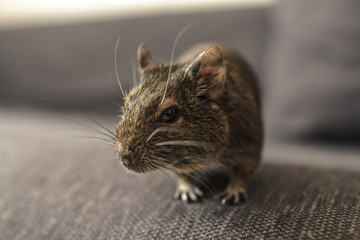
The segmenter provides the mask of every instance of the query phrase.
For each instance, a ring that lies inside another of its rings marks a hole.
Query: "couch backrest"
[[[128,89],[132,83],[132,63],[136,63],[136,53],[138,45],[143,42],[147,44],[155,61],[169,61],[173,41],[181,29],[189,24],[193,24],[179,42],[176,55],[192,45],[201,42],[218,42],[232,47],[240,51],[254,66],[256,70],[260,71],[262,59],[268,33],[268,9],[244,9],[221,12],[194,13],[186,15],[173,15],[123,20],[119,20],[58,26],[0,31],[0,100],[3,104],[12,103],[76,109],[86,108],[99,111],[105,109],[113,111],[122,100],[115,76],[113,55],[117,36],[121,37],[118,52],[118,67],[122,84]]]
[[[301,139],[305,140],[312,139],[332,141],[345,140],[360,142],[360,7],[360,0],[289,0],[279,2],[272,15],[272,32],[271,46],[268,51],[266,66],[266,73],[265,111],[267,135],[271,137],[276,137],[282,139]]]

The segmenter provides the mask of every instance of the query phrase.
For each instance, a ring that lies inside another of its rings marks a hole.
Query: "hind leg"
[[[221,200],[222,205],[223,204],[236,204],[240,202],[241,201],[247,200],[246,187],[246,179],[241,176],[240,176],[235,172],[231,172],[230,175],[230,180],[229,184],[225,190],[219,194],[218,195],[218,196]]]
[[[230,174],[230,180],[228,185],[226,189],[217,196],[221,199],[221,204],[236,204],[242,201],[247,200],[246,185],[247,180],[257,167],[258,163],[258,157],[250,156],[241,156],[235,161],[224,163],[225,166],[228,170]]]

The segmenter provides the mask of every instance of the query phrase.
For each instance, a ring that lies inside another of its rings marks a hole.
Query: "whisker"
[[[158,169],[162,173],[168,177],[172,177],[167,173],[170,173],[175,174],[174,171],[172,171],[165,166],[166,165],[161,164],[158,162],[154,163],[156,162],[153,162],[152,165],[155,169],[156,170]],[[153,160],[152,158],[151,160]]]
[[[214,194],[216,192],[215,188],[216,189],[215,185],[213,184],[209,178],[211,175],[211,173],[209,169],[207,168],[205,168],[200,171],[196,172],[202,177],[197,179],[201,179],[200,181],[207,189],[210,193]],[[206,183],[208,185],[205,185],[205,181]],[[209,184],[210,186],[210,187],[208,186]],[[204,181],[201,180],[203,179]],[[210,188],[211,186],[211,190]]]
[[[217,81],[213,81],[215,82],[213,83],[209,86],[206,88],[209,89],[216,84],[217,84]]]
[[[196,141],[185,141],[180,140],[176,141],[166,141],[155,144],[155,146],[173,145],[189,146],[193,147],[208,148],[212,147],[212,145],[208,143],[204,142]]]
[[[112,139],[110,140],[114,140],[116,139],[116,135],[109,130],[107,128],[106,132],[101,129],[98,129],[93,126],[92,126],[89,124],[85,124],[84,121],[82,121],[80,122],[73,119],[67,118],[61,118],[64,120],[75,124],[76,125],[80,126],[80,128],[75,128],[77,127],[71,128],[67,128],[69,129],[73,129],[84,130],[100,134],[108,137]],[[85,114],[81,113],[80,115],[84,118],[89,120],[104,128],[101,124],[96,121],[89,116]]]
[[[77,138],[90,139],[94,139],[103,141],[103,143],[105,143],[110,144],[110,145],[115,147],[115,143],[106,139],[100,138],[101,137],[89,136],[80,136]]]
[[[192,185],[192,184],[188,179],[194,180],[201,184],[204,187],[211,193],[213,194],[216,192],[212,189],[215,189],[214,185],[209,181],[211,180],[206,179],[205,175],[203,175],[204,177],[203,179],[196,176],[196,174],[192,174],[184,172],[180,171],[182,170],[177,169],[170,165],[167,165],[162,162],[154,162],[153,164],[158,167],[161,168],[168,170],[173,173],[178,177],[182,179]],[[202,173],[200,172],[196,172],[200,174]],[[211,185],[211,188],[207,185]],[[184,177],[185,175],[185,179]]]
[[[227,76],[224,77],[227,77],[233,73],[240,70],[242,68],[238,68],[232,71],[225,75]]]
[[[114,140],[115,142],[115,140],[114,136],[107,133],[101,131],[97,129],[87,128],[83,127],[85,128],[69,128],[69,130],[82,130],[91,132],[99,134],[105,137],[108,137],[110,141],[111,140]]]
[[[117,39],[117,40],[114,53],[114,63],[116,76],[118,83],[120,89],[122,94],[123,94],[124,99],[126,95],[125,95],[124,91],[120,82],[119,73],[118,75],[117,61],[117,57],[118,47],[120,39],[120,35]]]
[[[195,104],[192,106],[196,106],[209,100],[210,99],[214,98],[219,95],[222,94],[227,91],[237,86],[235,85],[234,85],[230,87],[210,97]]]
[[[147,142],[156,134],[159,132],[165,131],[170,132],[177,132],[181,131],[181,128],[175,127],[160,127],[156,129],[150,134],[150,135],[146,141]]]
[[[172,175],[171,177],[169,173],[172,173],[170,172],[169,171],[169,170],[163,167],[156,166],[160,171],[161,173],[167,177],[173,178],[172,177]]]
[[[212,96],[194,105],[195,106],[207,101],[208,100],[213,98],[233,88],[234,87],[236,87],[236,85],[234,85],[230,87],[226,89],[225,89],[219,93]],[[230,72],[226,75],[226,77],[239,70],[241,69],[239,68],[236,69]],[[216,85],[216,82],[214,83],[209,86],[205,88],[202,88],[202,90],[208,89],[212,87],[215,83]]]
[[[139,84],[137,79],[136,66],[134,59],[132,59],[132,71],[133,85],[136,86]]]
[[[175,152],[178,153],[178,152],[174,150],[176,149],[173,149],[165,147],[160,147],[162,148],[156,149],[155,148],[154,153],[171,153]]]
[[[166,159],[152,154],[151,156],[150,154],[150,158],[152,158],[156,160],[168,162],[170,162],[170,161]]]
[[[116,138],[116,134],[111,131],[107,128],[105,127],[101,124],[95,120],[91,118],[88,116],[88,120],[92,121],[93,122],[105,130],[109,133]]]
[[[176,47],[176,46],[178,42],[182,36],[191,26],[191,24],[189,24],[180,31],[176,37],[172,48],[171,56],[170,60],[169,71],[167,80],[163,97],[161,103],[164,101],[167,91],[169,81],[173,64],[173,60]]]
[[[151,155],[159,157],[166,160],[169,160],[172,166],[176,168],[178,167],[176,166],[182,165],[182,162],[186,161],[190,158],[191,159],[197,155],[198,154],[190,153],[184,153],[175,152],[176,154],[176,156],[173,155],[168,153],[160,152],[156,151]],[[204,162],[199,159],[198,160],[198,164],[201,165],[206,164],[206,159]],[[188,169],[190,167],[191,169],[191,165],[187,165]],[[199,169],[193,169],[196,171]]]

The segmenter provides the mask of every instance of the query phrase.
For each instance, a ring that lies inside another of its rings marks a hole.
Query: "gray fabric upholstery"
[[[356,239],[360,238],[360,173],[351,171],[291,165],[293,154],[288,155],[288,164],[275,164],[266,156],[263,164],[248,185],[249,202],[235,206],[224,206],[210,196],[218,186],[223,187],[227,180],[221,171],[211,176],[207,181],[203,181],[211,191],[203,187],[208,196],[200,203],[188,204],[172,198],[175,188],[173,180],[160,172],[146,175],[128,174],[113,157],[111,148],[74,138],[69,131],[70,125],[60,119],[72,119],[72,116],[64,116],[57,113],[51,116],[40,112],[15,112],[2,110],[0,114],[6,117],[0,118],[0,239],[187,239]],[[342,161],[346,166],[346,158],[342,157]]]
[[[360,17],[359,13],[360,2],[356,0],[290,0],[280,2],[274,11],[272,41],[272,46],[269,51],[267,62],[266,100],[265,105],[268,134],[274,137],[290,139],[306,139],[310,138],[319,140],[324,139],[335,141],[344,140],[360,140],[360,110],[359,106],[360,100]]]
[[[45,27],[29,29],[0,30],[0,101],[21,105],[54,107],[65,109],[86,109],[107,110],[113,113],[122,99],[115,76],[113,55],[117,36],[121,37],[118,52],[118,69],[123,87],[127,89],[132,85],[132,62],[136,63],[136,54],[138,45],[142,42],[146,43],[153,57],[154,61],[161,62],[170,60],[171,49],[176,36],[185,26],[192,24],[191,28],[186,32],[179,42],[175,56],[179,56],[183,51],[191,46],[200,42],[218,42],[237,49],[246,56],[258,72],[261,68],[262,56],[265,49],[268,29],[268,9],[242,9],[220,12],[194,13],[188,14],[119,20]]]

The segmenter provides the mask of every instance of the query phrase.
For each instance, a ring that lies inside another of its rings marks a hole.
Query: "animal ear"
[[[225,82],[226,72],[226,68],[223,63],[222,52],[220,48],[214,45],[210,45],[207,49],[198,56],[190,65],[190,69],[192,69],[192,74],[196,77],[197,81],[197,94],[201,95],[206,89],[211,97],[214,97],[218,95],[223,91]]]
[[[144,43],[143,43],[139,45],[138,50],[138,61],[140,65],[140,69],[143,69],[149,66],[153,65],[153,64],[150,52],[149,51]]]

